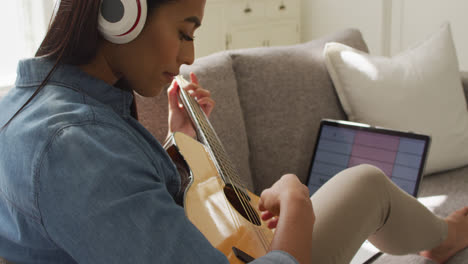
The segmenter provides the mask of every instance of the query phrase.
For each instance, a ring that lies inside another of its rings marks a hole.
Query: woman
[[[104,1],[100,1],[62,0],[52,24],[34,59],[19,63],[17,84],[1,102],[0,165],[0,255],[13,262],[62,263],[227,263],[225,256],[214,249],[185,216],[183,209],[174,202],[180,187],[180,180],[173,164],[162,147],[136,120],[132,92],[147,96],[157,96],[179,71],[180,65],[193,63],[193,33],[201,25],[205,0],[159,0],[137,1],[136,21],[129,32],[115,33],[112,25],[120,21],[128,4],[136,1]],[[468,207],[456,212],[444,220],[435,216],[416,201],[399,190],[377,169],[370,166],[359,166],[338,174],[310,199],[307,188],[293,175],[286,175],[262,193],[259,205],[263,220],[276,230],[269,253],[254,262],[261,263],[347,263],[366,237],[384,251],[397,254],[421,251],[421,255],[442,262],[468,245]],[[177,131],[194,136],[195,132],[187,116],[177,100],[177,84],[168,88],[169,106],[169,133]],[[189,89],[208,116],[215,105],[209,92],[198,85],[196,76],[192,74]],[[348,198],[335,201],[329,196],[338,190]],[[359,189],[363,180],[374,187],[368,193]],[[102,19],[115,23],[110,26]]]

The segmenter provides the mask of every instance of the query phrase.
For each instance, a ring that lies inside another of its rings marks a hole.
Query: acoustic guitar
[[[270,250],[270,246],[273,236],[273,231],[261,220],[258,205],[259,197],[247,190],[241,180],[234,166],[229,159],[225,150],[208,119],[196,101],[184,89],[180,89],[179,97],[190,117],[196,130],[198,141],[189,136],[179,132],[174,133],[164,146],[176,165],[181,176],[182,182],[181,194],[177,202],[184,207],[187,216],[190,220],[204,235],[213,246],[225,254],[231,264],[242,263],[247,263],[266,254]],[[181,76],[177,76],[175,79],[181,88],[190,84]]]

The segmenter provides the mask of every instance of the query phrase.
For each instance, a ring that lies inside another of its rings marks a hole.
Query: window
[[[39,46],[44,36],[52,14],[55,0],[12,0],[7,1],[2,1],[0,11],[0,31],[2,35],[0,42],[0,94],[4,92],[12,86],[16,78],[16,70],[18,61],[23,58],[32,57]]]

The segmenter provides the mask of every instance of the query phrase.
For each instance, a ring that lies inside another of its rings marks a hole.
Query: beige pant
[[[323,186],[311,197],[316,217],[313,236],[312,263],[329,264],[349,263],[363,242],[367,239],[383,252],[396,255],[403,255],[433,248],[440,244],[447,237],[447,225],[444,220],[436,216],[414,198],[400,189],[381,171],[375,167],[368,165],[361,165],[346,170],[336,175]]]

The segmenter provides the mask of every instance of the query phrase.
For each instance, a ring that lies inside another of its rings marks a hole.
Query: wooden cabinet
[[[249,26],[242,25],[240,26],[234,26],[230,28],[229,32],[226,37],[226,49],[239,49],[253,47],[267,46],[266,43],[264,33],[264,28],[256,26]]]
[[[300,42],[300,31],[299,24],[295,22],[291,21],[284,21],[286,22],[276,24],[272,24],[272,28],[267,31],[267,46],[276,46],[289,45],[296,44]]]
[[[203,25],[196,34],[196,40],[195,45],[196,53],[196,57],[200,57],[208,55],[214,52],[231,49],[236,49],[268,46],[289,45],[299,43],[300,39],[300,0],[207,0],[205,10],[205,15],[203,21]]]

